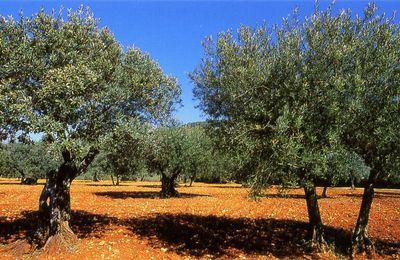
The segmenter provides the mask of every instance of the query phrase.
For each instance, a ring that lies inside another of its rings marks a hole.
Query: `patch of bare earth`
[[[145,182],[125,182],[120,186],[112,186],[110,181],[95,182],[85,181],[74,181],[71,189],[72,217],[71,226],[78,238],[74,253],[36,253],[27,257],[67,259],[189,259],[209,259],[214,258],[231,259],[312,258],[333,259],[339,257],[347,257],[345,248],[350,241],[351,231],[355,224],[361,200],[362,189],[334,188],[328,190],[328,198],[319,200],[327,239],[336,249],[329,252],[316,254],[305,251],[304,246],[307,230],[307,218],[306,203],[301,189],[291,189],[285,197],[278,196],[276,188],[267,190],[265,195],[257,202],[248,199],[248,190],[237,185],[215,185],[195,183],[193,187],[178,187],[181,198],[161,199],[157,196],[160,189],[159,183]],[[30,251],[25,245],[18,245],[19,241],[29,236],[36,224],[38,200],[44,181],[39,185],[31,186],[19,185],[17,180],[0,179],[0,244],[0,259],[14,259],[22,255],[21,250]],[[377,253],[372,257],[398,259],[400,255],[400,190],[377,189],[371,214],[369,232],[376,245]],[[17,250],[8,250],[17,243]],[[361,255],[357,258],[369,258]]]

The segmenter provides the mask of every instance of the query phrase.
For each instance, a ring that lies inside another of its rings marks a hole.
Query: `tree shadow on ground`
[[[375,191],[374,194],[374,198],[393,198],[397,199],[400,198],[400,193],[389,192],[385,192]],[[342,194],[339,196],[353,197],[362,198],[363,194]]]
[[[133,191],[129,192],[117,191],[110,191],[106,192],[95,192],[94,194],[98,196],[102,196],[109,197],[115,199],[119,199],[138,198],[142,198],[153,199],[160,198],[160,194],[159,192],[147,191]],[[178,198],[189,198],[201,196],[204,197],[209,197],[209,195],[198,194],[184,193],[179,193]]]
[[[105,187],[126,187],[131,185],[128,184],[124,184],[120,183],[119,185],[107,184],[100,184],[91,183],[87,184],[83,184],[86,186]]]
[[[232,252],[238,250],[250,255],[255,254],[272,255],[279,258],[287,257],[291,258],[300,257],[307,253],[305,243],[307,235],[308,223],[300,221],[275,219],[230,218],[222,216],[204,216],[188,214],[159,214],[142,218],[120,219],[104,215],[90,213],[85,211],[72,211],[71,227],[77,236],[82,239],[95,237],[100,238],[110,228],[110,224],[127,227],[132,233],[148,239],[151,246],[157,248],[165,247],[181,255],[189,255],[197,257],[208,255],[233,257]],[[38,214],[32,211],[23,211],[18,219],[12,219],[0,216],[0,244],[8,244],[20,239],[29,239],[36,227]],[[351,240],[351,231],[326,226],[325,231],[326,241],[335,248],[335,253],[344,256],[348,256],[347,248]],[[400,253],[400,241],[390,241],[373,239],[379,253],[389,257]]]
[[[0,222],[0,243],[5,243],[10,242],[30,236],[30,232],[34,230],[37,220],[38,215],[36,211],[24,211],[18,216],[21,216],[15,219],[11,217],[1,217]]]
[[[374,244],[378,252],[385,256],[390,256],[387,258],[394,258],[393,255],[399,255],[400,253],[400,241],[394,242],[396,241],[380,240],[374,240]]]
[[[38,183],[29,185],[23,184],[19,181],[20,182],[1,182],[0,185],[15,185],[28,186],[43,185],[42,183]]]
[[[155,216],[144,218],[137,218],[129,220],[129,226],[132,232],[142,237],[148,238],[152,247],[166,247],[182,255],[192,255],[196,257],[201,257],[205,255],[222,256],[234,256],[229,254],[229,249],[234,249],[242,251],[248,254],[257,254],[272,255],[279,258],[286,257],[298,257],[305,254],[305,243],[307,236],[308,223],[304,222],[289,220],[267,219],[233,218],[213,216],[202,216],[187,214],[159,214]],[[326,237],[329,242],[334,245],[338,253],[342,254],[346,254],[346,241],[350,241],[351,233],[342,229],[326,228]]]
[[[200,185],[198,184],[191,186],[190,187],[188,183],[180,183],[176,186],[179,188],[179,187],[192,188],[201,188],[199,187],[208,188],[230,188],[235,189],[240,188],[244,188],[246,187],[238,186],[233,186],[215,185]],[[144,184],[142,185],[137,185],[137,187],[150,188],[157,188],[161,189],[161,184]]]
[[[395,192],[378,191],[375,191],[375,195],[383,197],[399,198],[400,198],[400,192],[397,193]]]
[[[153,184],[149,185],[145,184],[147,185],[137,185],[137,187],[150,188],[156,188],[161,189],[161,184]]]
[[[271,198],[288,199],[305,199],[305,195],[299,194],[262,194],[258,196],[261,198]]]
[[[20,239],[26,239],[30,242],[34,233],[38,220],[38,211],[23,211],[20,215],[20,217],[15,219],[3,217],[0,217],[0,243],[3,244],[13,242]],[[99,237],[105,232],[111,223],[119,223],[118,219],[104,215],[89,213],[89,212],[77,210],[71,212],[71,227],[78,238]]]
[[[196,187],[210,188],[227,189],[247,189],[247,187],[241,186],[229,186],[229,184],[225,185],[199,185],[191,186],[197,188]],[[186,186],[189,187],[190,187],[190,186]]]

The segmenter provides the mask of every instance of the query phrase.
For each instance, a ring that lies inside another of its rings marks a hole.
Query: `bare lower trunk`
[[[92,148],[78,167],[73,162],[69,150],[62,153],[64,160],[63,164],[59,167],[57,171],[52,170],[47,175],[46,183],[39,198],[39,207],[38,226],[33,238],[33,243],[40,248],[54,255],[60,252],[69,251],[73,250],[77,239],[70,227],[69,222],[71,217],[70,194],[70,188],[72,181],[76,178],[78,174],[86,170],[90,163],[99,152]]]
[[[113,175],[109,175],[111,176],[112,184],[114,187],[115,185],[115,184],[114,180]]]
[[[322,198],[327,198],[327,188],[329,187],[325,186],[323,187],[323,191],[321,195]]]
[[[93,179],[94,182],[99,182],[99,179],[97,175],[97,172],[94,172]]]
[[[310,235],[309,235],[311,246],[314,249],[322,250],[326,247],[326,243],[323,236],[323,226],[317,199],[316,189],[314,185],[305,185],[304,188],[307,206],[309,220],[310,230]]]
[[[116,184],[114,185],[119,186],[120,182],[120,176],[118,175],[116,175]]]
[[[161,179],[161,184],[162,188],[160,193],[160,197],[162,198],[175,197],[179,196],[179,193],[176,191],[175,186],[175,180],[178,175],[179,174],[175,174],[171,176],[168,176],[163,173]]]
[[[72,250],[76,240],[76,237],[70,227],[69,224],[71,214],[70,201],[70,186],[73,179],[76,175],[76,169],[64,164],[56,171],[52,171],[48,174],[46,183],[41,194],[39,201],[39,216],[38,227],[34,236],[34,241],[40,248],[43,247],[44,249],[53,253]]]
[[[191,178],[190,181],[189,187],[192,187],[193,181],[194,183],[194,178]]]
[[[358,253],[368,251],[374,247],[368,235],[368,221],[374,195],[374,185],[376,181],[379,174],[379,171],[375,169],[372,169],[369,176],[368,181],[364,189],[360,210],[355,229],[354,230],[352,238],[352,253]]]
[[[351,178],[351,189],[354,190],[355,190],[354,178]]]

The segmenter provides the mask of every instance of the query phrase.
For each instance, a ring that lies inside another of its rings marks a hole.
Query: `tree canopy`
[[[344,10],[338,14],[333,14],[332,5],[326,10],[315,10],[313,15],[300,22],[295,11],[292,18],[284,20],[282,25],[271,28],[264,26],[253,29],[242,25],[236,36],[232,31],[220,33],[215,42],[210,38],[205,41],[205,54],[199,67],[191,76],[195,86],[194,94],[200,102],[199,107],[225,131],[227,141],[242,151],[242,166],[249,167],[254,190],[265,186],[272,175],[280,175],[283,181],[299,181],[305,189],[310,222],[313,227],[312,240],[320,245],[323,241],[321,223],[314,185],[317,178],[326,177],[330,154],[343,150],[354,152],[361,156],[371,170],[369,183],[373,184],[374,171],[387,172],[394,168],[398,159],[399,105],[399,26],[390,18],[377,14],[375,5],[368,5],[363,16],[354,18],[349,10]],[[367,223],[368,215],[365,211],[360,217]],[[371,199],[361,208],[368,208],[373,200],[370,195]],[[360,231],[365,239],[366,232]]]
[[[0,150],[0,170],[1,176],[12,177],[19,177],[23,183],[28,178],[35,180],[39,178],[44,178],[50,170],[57,168],[60,158],[51,153],[46,145],[41,142],[38,142],[33,144],[25,144],[19,143],[3,144]]]
[[[175,189],[176,182],[178,177],[188,178],[192,181],[198,176],[203,174],[208,175],[211,170],[210,163],[212,159],[212,144],[211,140],[207,135],[202,125],[189,125],[164,127],[150,129],[144,137],[143,142],[142,155],[149,172],[153,172],[160,175],[162,184],[161,196],[164,197],[178,196],[178,192]]]
[[[98,21],[89,10],[81,7],[78,11],[69,11],[65,17],[62,12],[47,14],[43,9],[30,17],[22,16],[18,19],[0,17],[0,133],[2,137],[12,141],[17,137],[22,141],[27,139],[30,133],[37,133],[43,135],[44,141],[62,156],[62,162],[57,170],[50,171],[47,175],[47,181],[40,198],[40,221],[36,239],[37,244],[44,245],[47,238],[61,235],[65,238],[72,238],[68,223],[70,215],[69,188],[73,179],[86,170],[99,151],[99,146],[104,136],[117,127],[133,120],[137,120],[157,125],[168,120],[175,106],[179,101],[180,89],[175,78],[165,75],[158,64],[147,54],[136,48],[129,48],[125,52],[107,28],[98,28]]]

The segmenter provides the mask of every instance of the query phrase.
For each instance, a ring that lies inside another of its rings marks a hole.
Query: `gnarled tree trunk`
[[[72,180],[77,176],[77,168],[70,165],[64,162],[57,171],[52,171],[48,174],[46,183],[41,194],[39,201],[39,221],[37,229],[34,236],[35,242],[39,247],[43,247],[46,250],[53,252],[72,250],[76,240],[76,237],[70,227],[69,224],[71,212],[70,203],[70,187]]]
[[[310,229],[310,244],[313,249],[321,250],[325,249],[326,245],[323,234],[323,226],[321,217],[318,204],[316,190],[315,185],[307,185],[307,183],[304,187],[308,213]]]
[[[374,186],[379,174],[379,170],[372,168],[366,185],[364,189],[360,210],[355,229],[354,230],[352,238],[352,254],[361,252],[368,251],[374,247],[368,235],[368,223],[370,211],[374,195]]]
[[[45,185],[39,199],[39,207],[38,226],[33,238],[33,242],[40,248],[53,254],[60,252],[73,250],[77,238],[71,229],[69,223],[71,217],[70,194],[70,187],[72,182],[81,172],[85,171],[98,152],[92,148],[78,167],[73,161],[69,151],[64,151],[63,154],[64,161],[57,171],[53,170],[48,173]]]
[[[168,176],[164,173],[162,173],[161,182],[162,190],[161,188],[160,197],[163,198],[174,197],[178,197],[179,195],[178,191],[175,188],[175,181],[178,175],[177,173],[173,174],[170,176]]]

